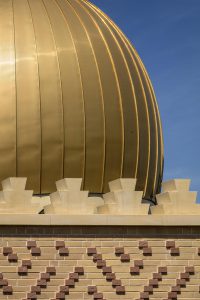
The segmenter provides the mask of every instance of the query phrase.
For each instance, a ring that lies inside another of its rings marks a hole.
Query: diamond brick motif
[[[124,254],[124,247],[116,247],[115,250],[115,254],[118,255]]]
[[[14,253],[13,252],[12,248],[10,247],[3,247],[3,255],[6,255]]]
[[[109,267],[104,266],[102,269],[102,271],[104,274],[108,273],[112,273],[112,269],[113,268]]]
[[[107,273],[106,276],[106,280],[110,281],[114,279],[116,279],[116,277],[115,273]]]
[[[112,280],[112,286],[116,287],[117,286],[121,286],[121,280],[117,280],[116,279]]]
[[[74,287],[75,285],[75,281],[72,279],[69,279],[65,280],[65,285],[70,287]]]
[[[141,249],[148,248],[148,242],[146,241],[139,241],[139,248]]]
[[[97,293],[97,287],[95,286],[88,286],[88,294],[92,294]]]
[[[87,250],[87,254],[90,255],[97,254],[97,252],[96,248],[88,248]]]
[[[116,286],[116,293],[119,294],[125,294],[125,287],[123,286]]]
[[[36,241],[27,241],[27,248],[30,249],[36,247],[37,247]]]
[[[57,250],[61,248],[65,248],[65,242],[63,241],[56,241],[56,248]]]
[[[84,274],[84,268],[82,267],[75,267],[75,273],[79,273],[77,274],[82,275]]]
[[[166,248],[168,249],[175,248],[175,241],[166,241]]]
[[[128,254],[122,254],[121,257],[121,261],[124,262],[129,262],[130,260],[130,255]]]
[[[25,266],[20,266],[22,267],[18,267],[18,273],[21,274],[27,274],[28,270],[29,269]]]
[[[69,294],[69,286],[60,286],[60,292],[65,293],[65,295]]]
[[[3,294],[9,294],[9,295],[13,293],[13,289],[12,286],[3,286]]]
[[[56,268],[54,267],[47,267],[46,269],[46,273],[49,273],[51,275],[55,275],[56,273]]]
[[[13,253],[9,254],[8,255],[8,261],[13,262],[11,261],[16,261],[14,262],[18,261],[18,257],[17,254],[11,254]]]

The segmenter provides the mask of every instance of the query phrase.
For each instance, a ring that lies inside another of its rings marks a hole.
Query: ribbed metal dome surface
[[[151,197],[160,189],[163,167],[163,148],[161,124],[157,105],[152,86],[147,73],[136,51],[116,25],[103,13],[88,1],[74,0],[0,0],[0,167],[0,180],[13,176],[28,176],[28,188],[34,189],[34,193],[48,193],[55,190],[55,181],[64,177],[82,177],[84,182],[84,189],[97,193],[107,190],[109,181],[121,177],[138,177],[137,190],[144,190],[144,197]]]

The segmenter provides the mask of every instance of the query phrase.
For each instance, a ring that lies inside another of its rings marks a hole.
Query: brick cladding
[[[87,299],[95,300],[106,299],[116,300],[125,299],[129,300],[144,299],[156,300],[161,299],[180,299],[195,300],[200,299],[200,227],[193,227],[100,227],[73,227],[65,226],[61,227],[23,226],[19,227],[7,226],[0,228],[0,299],[42,299],[46,300],[63,299],[74,299],[78,300]]]

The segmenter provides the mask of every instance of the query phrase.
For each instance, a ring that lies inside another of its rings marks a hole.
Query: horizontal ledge
[[[0,217],[0,225],[30,225],[63,226],[72,226],[70,225],[79,226],[200,226],[200,215],[177,215],[179,216],[173,215],[168,216],[166,215],[149,215],[145,216],[123,215],[60,215],[48,215],[40,214],[42,215],[24,214],[2,214]]]

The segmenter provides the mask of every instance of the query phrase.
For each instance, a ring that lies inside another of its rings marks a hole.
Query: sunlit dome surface
[[[0,180],[13,176],[28,177],[28,188],[34,189],[34,193],[49,193],[55,190],[55,181],[65,177],[83,177],[83,188],[94,193],[99,193],[107,191],[109,181],[120,177],[131,178],[138,178],[136,190],[143,190],[145,197],[149,198],[159,191],[162,178],[163,164],[163,151],[162,134],[159,113],[151,82],[138,54],[117,26],[102,12],[88,1],[74,0],[0,0],[0,101],[1,105],[0,114]]]

